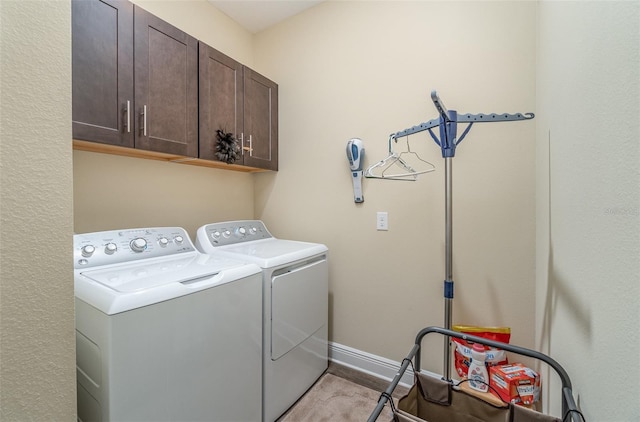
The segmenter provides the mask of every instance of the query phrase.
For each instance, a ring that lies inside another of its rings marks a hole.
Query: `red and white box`
[[[530,405],[538,401],[540,395],[541,383],[539,374],[531,369],[519,363],[504,365],[490,367],[490,384],[495,390],[503,401],[517,404]]]

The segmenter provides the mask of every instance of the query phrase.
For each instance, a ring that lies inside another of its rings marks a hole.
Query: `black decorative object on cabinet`
[[[216,136],[217,140],[216,145],[216,158],[228,164],[234,164],[241,156],[241,149],[239,144],[233,133],[227,132],[221,129],[216,129]]]

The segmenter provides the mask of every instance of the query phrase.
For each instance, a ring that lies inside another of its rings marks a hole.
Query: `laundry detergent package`
[[[539,374],[531,369],[519,363],[496,366],[490,367],[490,385],[503,401],[523,405],[531,405],[539,400],[540,395],[541,383]]]
[[[453,325],[453,330],[459,332],[504,343],[509,343],[510,339],[510,327],[485,327],[461,325]],[[472,356],[471,353],[472,347],[472,343],[462,339],[452,338],[455,346],[454,351],[454,359],[456,371],[459,377],[466,380]],[[500,349],[484,346],[486,356],[485,363],[488,369],[493,366],[498,365],[503,365],[508,363],[506,352]]]

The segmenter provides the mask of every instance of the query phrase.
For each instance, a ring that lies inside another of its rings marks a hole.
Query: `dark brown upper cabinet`
[[[219,160],[216,156],[217,137],[215,132],[219,129],[231,133],[237,138],[241,148],[241,157],[234,163],[255,168],[274,170],[278,170],[278,85],[272,81],[200,41],[199,46],[199,93],[200,141],[199,158],[209,160]]]
[[[243,70],[244,88],[244,165],[273,170],[278,170],[278,88],[277,84],[245,66]]]
[[[134,15],[135,63],[135,103],[138,128],[136,134],[136,148],[181,155],[197,157],[198,147],[198,61],[197,40],[162,20],[140,8],[136,7]]]
[[[100,1],[72,0],[72,129],[74,138],[130,147],[134,146],[134,132],[131,124],[133,119],[132,110],[134,96],[133,63],[133,5],[126,1]]]
[[[72,0],[73,72],[73,138],[197,158],[198,148],[198,63],[197,40],[144,10],[126,1],[104,0]]]
[[[199,158],[209,160],[216,160],[217,130],[231,133],[240,140],[243,130],[243,97],[244,93],[243,72],[243,65],[238,62],[203,43],[199,42],[199,126],[200,130],[199,153]],[[241,160],[237,163],[242,164]]]

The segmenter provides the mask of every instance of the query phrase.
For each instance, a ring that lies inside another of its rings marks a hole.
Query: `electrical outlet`
[[[386,212],[377,212],[376,223],[376,227],[378,231],[387,231],[388,229],[388,213]]]

